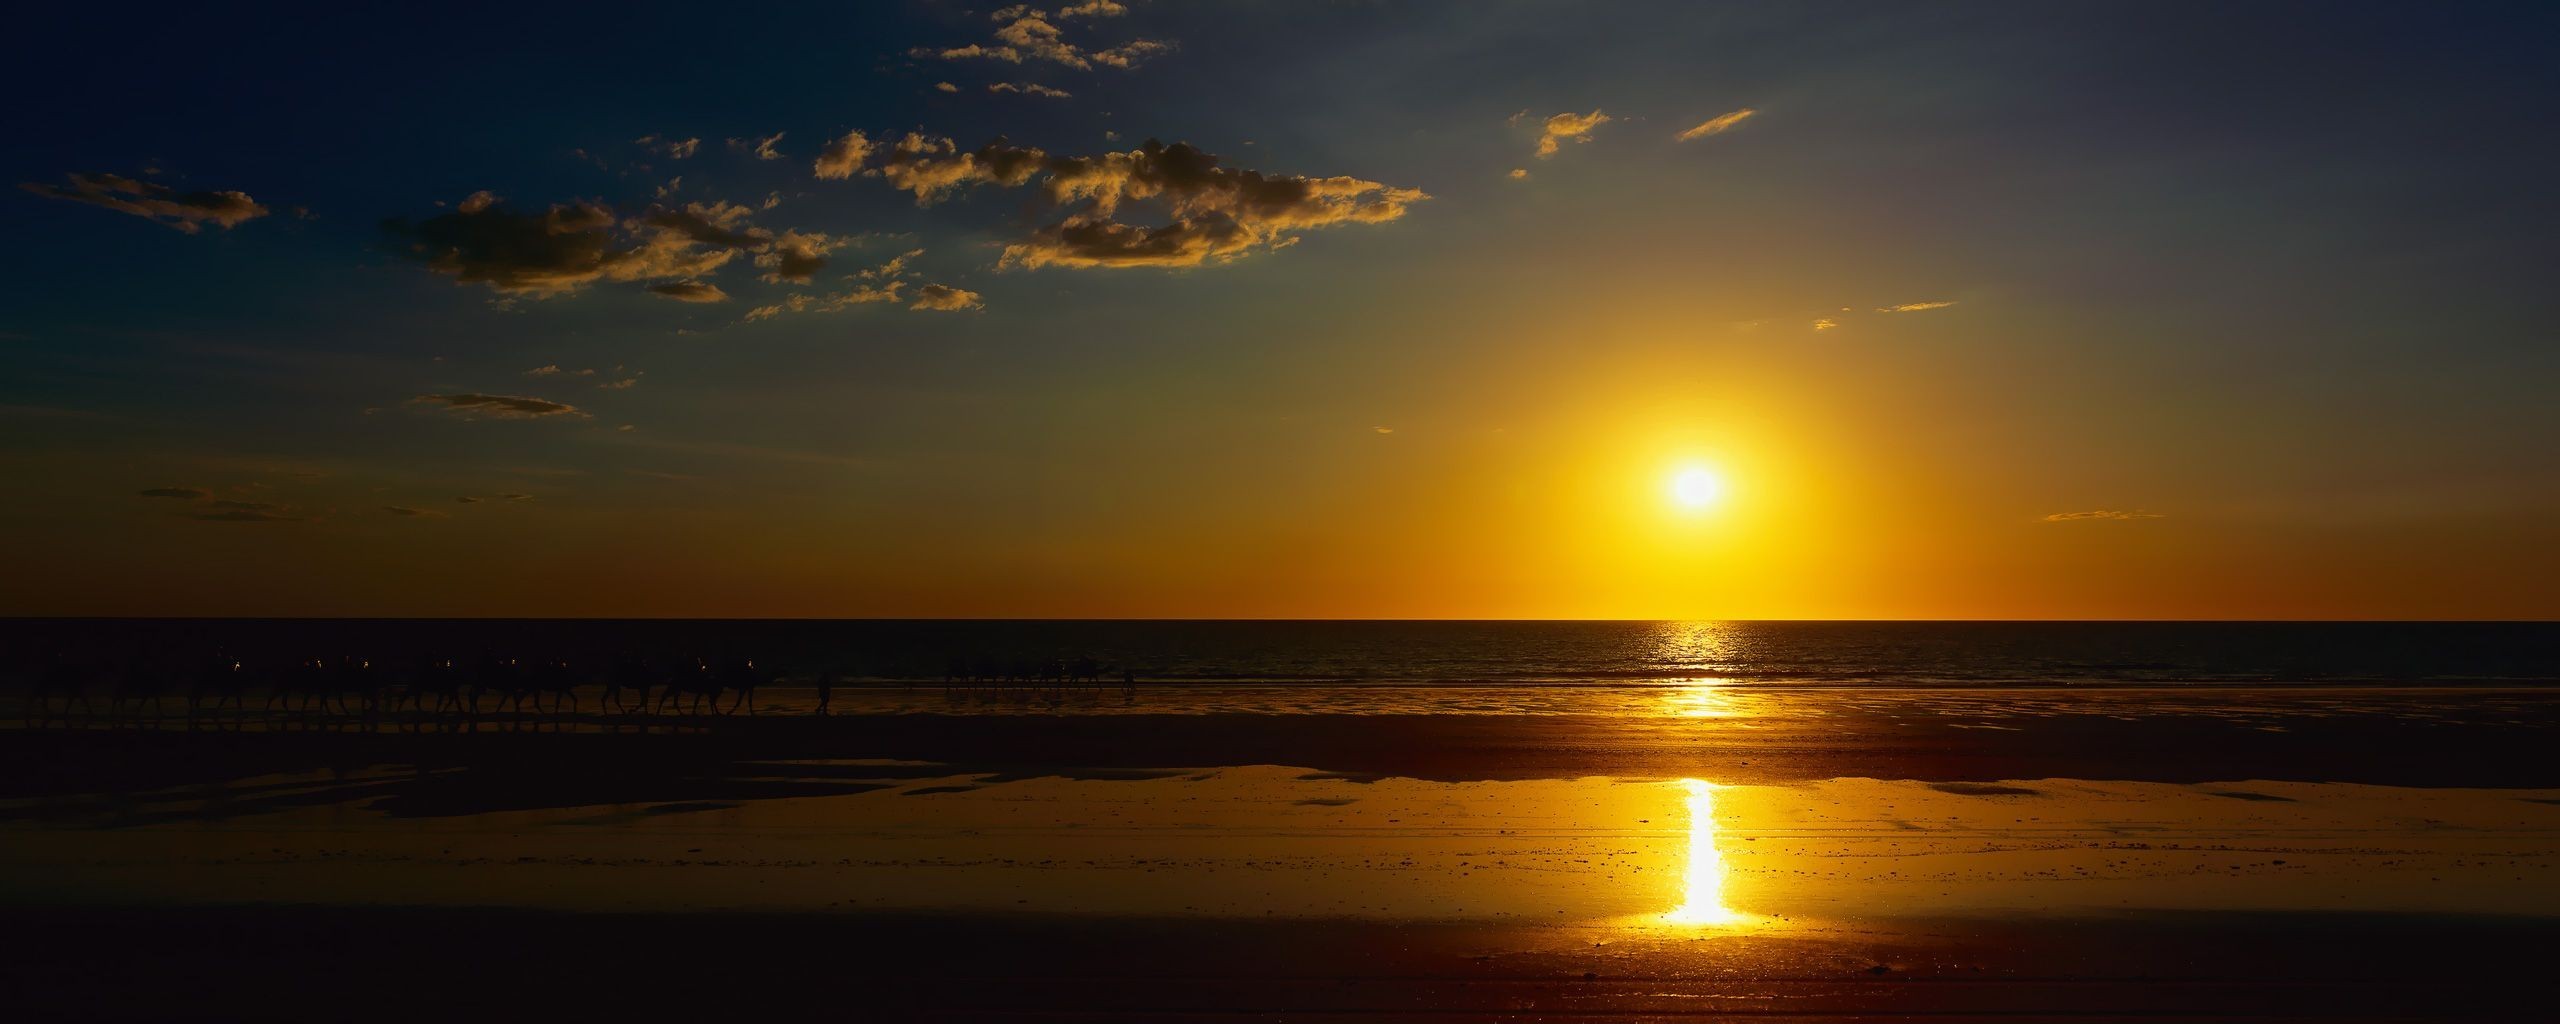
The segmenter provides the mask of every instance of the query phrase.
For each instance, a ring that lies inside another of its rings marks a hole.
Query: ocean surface
[[[0,619],[0,656],[21,667],[68,652],[179,665],[218,653],[255,661],[355,655],[391,665],[426,656],[470,658],[485,654],[601,661],[624,655],[750,657],[789,680],[825,672],[880,682],[940,681],[957,666],[1087,658],[1150,682],[1240,686],[1644,687],[1714,682],[1731,686],[2048,687],[2269,685],[2506,686],[2560,684],[2560,623],[1712,622],[697,620],[182,620]]]

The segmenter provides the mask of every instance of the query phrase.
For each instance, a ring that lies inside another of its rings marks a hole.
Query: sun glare
[[[1701,510],[1717,505],[1724,496],[1726,488],[1723,478],[1714,470],[1708,467],[1692,465],[1682,468],[1675,473],[1670,484],[1670,494],[1674,501],[1684,509]]]
[[[1712,784],[1697,779],[1683,779],[1682,784],[1687,794],[1689,848],[1683,886],[1683,904],[1664,916],[1671,923],[1701,925],[1730,924],[1741,920],[1741,915],[1724,905],[1724,864],[1716,842],[1716,826]]]

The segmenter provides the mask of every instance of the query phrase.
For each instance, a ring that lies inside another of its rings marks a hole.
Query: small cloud
[[[731,149],[754,156],[757,160],[768,161],[781,159],[785,156],[776,147],[785,133],[778,132],[768,137],[732,138],[726,140]]]
[[[1525,180],[1530,177],[1530,173],[1524,168],[1514,168],[1508,172],[1507,176],[1513,180]]]
[[[1736,126],[1755,115],[1756,111],[1750,108],[1743,108],[1714,117],[1682,131],[1675,136],[1675,141],[1688,141],[1722,133]]]
[[[210,492],[199,488],[189,487],[155,487],[138,491],[139,496],[154,498],[164,498],[186,500],[199,500],[210,496]]]
[[[68,173],[69,186],[22,182],[20,188],[36,195],[97,206],[139,216],[187,234],[197,234],[205,223],[226,229],[270,213],[243,191],[207,191],[181,192],[161,184],[109,173],[95,174]]]
[[[2101,509],[2089,511],[2047,514],[2042,521],[2051,522],[2094,521],[2127,521],[2166,518],[2163,514],[2138,510],[2126,511]]]
[[[960,90],[956,84],[946,81],[936,83],[934,87],[937,91],[948,93],[958,93]]]
[[[950,286],[929,283],[918,289],[916,301],[908,307],[913,310],[956,311],[983,308],[982,297],[977,292]]]
[[[584,418],[587,414],[570,405],[532,397],[473,393],[419,395],[411,400],[412,404],[439,405],[449,411],[467,418],[481,414],[504,419],[531,419],[561,416]]]
[[[1394,428],[1386,426],[1378,426],[1373,428],[1374,432],[1381,435],[1390,435],[1394,433]]]
[[[557,375],[563,372],[557,364],[549,364],[526,371],[524,375],[535,377]]]
[[[1020,83],[999,82],[988,85],[989,93],[1009,93],[1061,99],[1071,98],[1071,94],[1065,91],[1034,83]]]
[[[1067,41],[1061,28],[1047,19],[1052,16],[1023,3],[993,11],[992,19],[1002,24],[994,33],[994,44],[975,43],[956,47],[920,47],[909,50],[910,57],[949,60],[988,59],[1017,65],[1032,61],[1048,61],[1079,70],[1090,70],[1097,65],[1126,69],[1134,68],[1140,61],[1174,50],[1172,42],[1140,38],[1107,48],[1090,48]],[[1059,12],[1058,18],[1111,16],[1126,12],[1116,0],[1101,0],[1073,6]]]
[[[635,143],[653,152],[671,159],[688,159],[699,150],[700,138],[689,138],[681,140],[662,139],[654,134],[636,139]]]
[[[637,428],[632,424],[622,424],[616,428],[618,432],[632,432]]]
[[[814,175],[821,180],[841,180],[850,178],[860,168],[871,152],[871,143],[863,132],[854,130],[824,146],[813,166]]]
[[[1814,330],[1819,331],[1834,329],[1839,325],[1836,322],[1828,318],[1821,318],[1813,322],[1812,326]]]
[[[1883,307],[1877,307],[1875,311],[1886,313],[1896,313],[1926,311],[1947,308],[1957,304],[1953,301],[1926,301]]]
[[[1598,109],[1587,114],[1561,113],[1551,116],[1543,123],[1542,132],[1534,154],[1541,159],[1552,157],[1559,151],[1561,140],[1571,139],[1577,142],[1587,142],[1596,128],[1615,119]]]
[[[383,511],[399,517],[420,518],[447,518],[446,514],[442,512],[397,505],[387,505],[382,507]]]
[[[730,296],[715,284],[701,281],[676,281],[646,286],[646,290],[661,297],[688,303],[716,303],[728,300]]]
[[[509,502],[528,502],[534,500],[533,495],[521,493],[501,493],[496,497]]]
[[[639,379],[635,376],[604,382],[597,385],[599,389],[614,390],[627,390],[637,385]]]
[[[457,503],[466,504],[473,504],[482,503],[485,499],[475,496],[461,496],[456,499]]]

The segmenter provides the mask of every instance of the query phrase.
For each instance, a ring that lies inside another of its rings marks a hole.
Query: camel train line
[[[252,709],[269,718],[371,718],[403,714],[421,718],[577,713],[590,706],[596,714],[704,716],[757,712],[757,691],[778,678],[749,657],[621,658],[601,663],[488,655],[468,661],[436,656],[387,663],[357,656],[316,657],[269,665],[217,654],[188,671],[131,659],[58,657],[21,673],[25,724],[165,717],[172,699],[181,700],[188,719],[245,718]],[[1073,691],[1101,692],[1110,669],[1092,658],[1056,659],[953,659],[941,680],[947,695],[1060,703]],[[827,714],[842,676],[831,671],[812,677],[819,714]],[[1134,695],[1135,676],[1124,668],[1117,673],[1125,695]],[[593,690],[591,705],[580,695]]]

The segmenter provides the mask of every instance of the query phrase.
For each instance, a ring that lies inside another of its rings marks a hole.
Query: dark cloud
[[[84,203],[143,217],[185,233],[196,234],[205,223],[227,229],[271,212],[245,193],[237,191],[204,191],[182,192],[161,184],[112,174],[84,174],[68,173],[69,186],[22,182],[19,187],[38,196]]]
[[[503,500],[511,502],[527,502],[533,500],[533,496],[529,494],[519,493],[502,493],[496,496]]]
[[[517,211],[485,190],[464,200],[452,211],[414,223],[395,219],[384,223],[385,232],[406,241],[405,252],[463,284],[479,283],[506,294],[543,297],[568,293],[596,282],[689,280],[718,269],[759,236],[740,230],[745,209],[731,204],[691,204],[679,210],[660,208],[620,225],[611,209],[600,203],[584,200],[552,205],[540,213]]]
[[[466,504],[473,504],[480,503],[485,499],[475,496],[461,496],[456,499],[457,503]]]
[[[530,419],[560,416],[584,418],[587,414],[570,405],[532,397],[465,393],[420,395],[410,400],[414,404],[438,405],[454,413],[466,416],[484,415],[505,419]]]
[[[1402,218],[1411,204],[1430,198],[1420,191],[1347,176],[1315,178],[1222,167],[1220,158],[1183,142],[1169,146],[1151,139],[1139,149],[1090,157],[1053,156],[1038,148],[1016,147],[1001,139],[963,153],[951,139],[910,132],[861,173],[879,176],[929,206],[970,185],[1022,186],[1042,178],[1051,205],[1063,215],[1026,241],[1007,246],[999,261],[1001,267],[1195,266],[1209,259],[1225,260],[1294,243],[1297,231],[1348,223],[1380,223]],[[1122,207],[1141,202],[1163,207],[1169,222],[1150,226],[1118,220]]]
[[[139,496],[155,498],[166,498],[186,500],[199,500],[210,496],[210,492],[199,488],[189,487],[155,487],[138,491]]]
[[[681,209],[653,208],[639,218],[641,224],[656,231],[670,233],[695,243],[716,248],[756,249],[770,242],[772,234],[745,223],[753,212],[742,205],[718,202],[708,204],[690,203]]]
[[[929,205],[962,186],[984,183],[1010,187],[1024,184],[1041,171],[1048,154],[1036,148],[1014,147],[1001,138],[969,152],[959,152],[954,141],[946,137],[931,137],[911,132],[883,154],[879,166],[872,171],[894,185],[915,195],[919,205]]]
[[[716,303],[726,301],[731,297],[715,284],[698,281],[678,281],[647,286],[647,291],[662,297],[689,303]]]
[[[1009,93],[1061,99],[1071,98],[1071,94],[1066,91],[1034,83],[995,82],[988,86],[989,93]]]
[[[941,284],[929,283],[918,289],[916,300],[908,307],[913,310],[936,311],[958,311],[983,308],[980,293]]]
[[[2141,511],[2101,510],[2092,511],[2057,513],[2047,515],[2042,518],[2048,522],[2089,521],[2117,521],[2165,518],[2163,514]]]
[[[1388,222],[1402,218],[1412,204],[1430,198],[1422,191],[1346,176],[1314,178],[1221,167],[1220,158],[1183,142],[1168,146],[1151,139],[1137,150],[1094,157],[1050,159],[1043,164],[1050,200],[1070,214],[1025,242],[1007,246],[999,262],[1002,267],[1195,266],[1209,259],[1228,260],[1293,243],[1298,231],[1344,224]],[[1124,206],[1138,202],[1160,203],[1170,215],[1167,223],[1152,226],[1125,224],[1116,218]]]
[[[770,244],[765,252],[756,258],[756,265],[768,269],[763,279],[772,283],[808,283],[814,274],[828,263],[827,254],[845,244],[844,240],[819,233],[805,233],[794,230],[787,230]]]
[[[444,512],[394,505],[386,505],[381,508],[389,514],[400,517],[423,518],[448,518]]]

